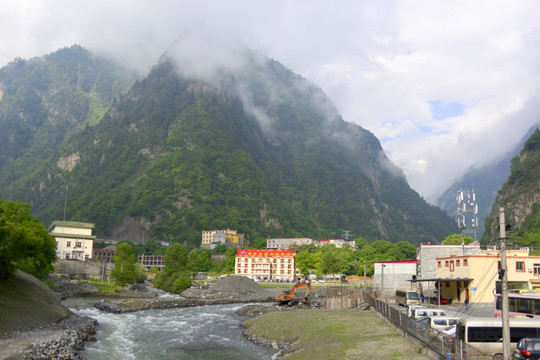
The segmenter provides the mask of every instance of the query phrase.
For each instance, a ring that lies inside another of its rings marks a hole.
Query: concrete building
[[[256,280],[286,280],[290,281],[295,280],[295,253],[291,250],[272,250],[250,249],[238,249],[235,261],[235,275],[241,275]]]
[[[417,279],[419,280],[418,285],[419,291],[426,296],[435,294],[437,290],[436,285],[436,281],[429,281],[429,279],[436,279],[436,259],[439,258],[451,256],[460,256],[472,254],[481,254],[480,244],[468,245],[432,245],[428,243],[427,245],[423,244],[417,249],[418,269],[418,274]]]
[[[272,239],[268,239],[267,242],[267,248],[270,249],[288,249],[293,245],[299,246],[313,244],[314,242],[312,239],[308,238],[276,238]]]
[[[500,266],[500,250],[484,250],[479,254],[460,256],[449,256],[436,259],[436,278],[440,280],[441,297],[461,302],[467,299],[472,303],[492,303],[494,299],[494,293],[500,293],[501,288],[498,273]],[[507,251],[507,269],[509,289],[527,289],[540,288],[540,256],[529,256],[529,248]]]
[[[154,268],[159,268],[159,270],[162,270],[164,266],[164,260],[165,256],[163,255],[144,255],[144,254],[138,256],[138,263],[142,264],[144,267],[146,271],[150,271]]]
[[[100,248],[98,249],[94,248],[93,251],[92,259],[97,260],[102,260],[108,262],[112,262],[112,258],[115,254],[115,250],[111,249],[104,249]]]
[[[58,259],[80,260],[83,261],[90,259],[93,253],[93,244],[95,237],[92,233],[95,224],[87,223],[70,221],[54,221],[49,228],[49,234],[55,237],[57,245],[56,255]]]
[[[208,249],[212,249],[221,244],[225,245],[229,248],[230,247],[234,247],[239,248],[244,246],[244,234],[238,234],[236,230],[224,229],[226,230],[202,230],[202,239],[201,248]]]
[[[334,245],[338,248],[342,248],[346,244],[350,246],[351,248],[355,249],[357,248],[356,244],[354,240],[348,240],[341,238],[338,238],[334,239],[325,239],[317,241],[316,246],[321,246],[330,244]]]
[[[416,278],[418,260],[404,260],[402,261],[388,261],[374,262],[374,269],[373,286],[382,294],[386,296],[390,296],[394,295],[397,289],[403,289],[416,288],[416,284],[411,283],[411,280]]]

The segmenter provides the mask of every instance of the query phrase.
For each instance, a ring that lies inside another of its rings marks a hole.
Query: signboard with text
[[[255,249],[237,249],[237,256],[256,257],[294,257],[294,250],[277,250]]]

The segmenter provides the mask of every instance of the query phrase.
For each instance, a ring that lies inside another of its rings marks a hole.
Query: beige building
[[[202,239],[201,248],[208,249],[212,249],[221,244],[225,245],[228,247],[234,247],[238,248],[244,246],[244,234],[238,234],[237,230],[224,229],[226,230],[202,230]]]
[[[87,260],[91,258],[93,253],[93,244],[95,237],[92,233],[95,224],[87,223],[70,221],[54,221],[49,228],[49,234],[55,237],[57,245],[56,254],[58,259]]]
[[[235,275],[240,275],[245,276],[254,280],[295,280],[295,253],[291,250],[272,250],[250,249],[238,249],[235,261]]]
[[[436,276],[440,281],[440,287],[441,297],[462,302],[468,299],[472,303],[493,303],[495,293],[500,293],[499,271],[500,267],[500,250],[482,250],[481,254],[461,256],[440,257],[436,259]],[[507,251],[507,272],[510,289],[531,289],[540,286],[540,256],[529,256],[529,248]]]
[[[315,242],[309,238],[275,238],[267,240],[267,249],[289,249],[293,245],[299,246],[312,244]]]

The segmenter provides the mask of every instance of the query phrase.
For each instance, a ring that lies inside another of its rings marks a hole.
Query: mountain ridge
[[[26,200],[33,204],[36,216],[50,222],[62,214],[67,193],[67,218],[96,223],[96,230],[101,236],[122,237],[129,233],[138,240],[156,238],[193,245],[200,243],[200,231],[209,228],[235,228],[253,238],[264,236],[307,236],[315,238],[337,237],[345,229],[370,239],[406,240],[415,243],[430,241],[436,243],[455,230],[454,222],[439,209],[426,203],[407,183],[401,171],[388,160],[379,142],[371,132],[344,121],[322,91],[274,60],[250,52],[240,72],[221,71],[219,78],[208,81],[183,76],[173,61],[165,56],[144,79],[136,81],[129,92],[114,102],[97,125],[86,127],[65,145],[31,183]]]

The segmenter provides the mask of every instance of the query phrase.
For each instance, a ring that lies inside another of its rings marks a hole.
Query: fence
[[[401,329],[407,334],[417,340],[432,351],[442,359],[454,359],[454,338],[438,335],[437,331],[429,326],[407,316],[406,312],[397,309],[382,301],[375,298],[372,294],[365,292],[364,297],[365,301],[369,303],[377,312],[386,318],[393,324]]]
[[[326,290],[326,294],[323,299],[323,307],[326,309],[334,309],[355,308],[359,306],[365,302],[363,297],[364,289],[357,286],[351,285],[342,285],[340,286],[329,286]]]

